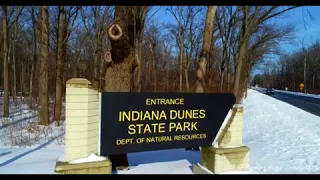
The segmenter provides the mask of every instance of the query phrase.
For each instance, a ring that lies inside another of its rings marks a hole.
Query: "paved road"
[[[293,95],[279,92],[275,92],[273,95],[269,95],[269,96],[287,103],[306,111],[318,116],[320,116],[320,99],[309,98]],[[260,92],[265,94],[265,89],[255,89],[258,90]]]

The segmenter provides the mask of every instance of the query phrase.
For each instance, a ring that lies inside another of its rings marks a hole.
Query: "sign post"
[[[141,93],[101,92],[101,119],[100,156],[106,156],[134,152],[181,148],[203,146],[211,146],[227,114],[234,104],[236,100],[233,94],[221,93],[222,94],[196,93]]]
[[[301,93],[304,87],[304,84],[302,82],[299,86],[300,88]]]

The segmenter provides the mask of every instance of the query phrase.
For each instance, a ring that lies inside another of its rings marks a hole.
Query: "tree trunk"
[[[29,92],[28,105],[29,109],[33,109],[33,97],[32,99],[33,95],[33,80],[34,68],[34,64],[35,60],[33,59],[31,61],[31,69],[30,73],[29,86]],[[34,58],[36,57],[32,57]]]
[[[0,73],[0,97],[4,96],[3,95],[3,73]],[[3,39],[1,38],[0,38],[1,40]],[[3,67],[3,64],[2,65]]]
[[[56,71],[56,89],[55,100],[54,119],[56,122],[58,126],[60,126],[61,116],[62,96],[62,80],[63,68],[63,64],[64,52],[63,47],[65,31],[64,12],[64,6],[60,6],[59,9],[59,17],[58,24],[59,22],[58,31],[58,37],[57,52]]]
[[[227,65],[227,74],[226,78],[227,78],[225,82],[226,82],[225,85],[227,86],[225,86],[228,93],[230,90],[230,78],[231,80],[230,76],[231,72],[231,67],[229,62],[229,58],[227,61],[226,67]]]
[[[152,61],[152,73],[153,79],[152,77],[153,81],[153,92],[156,92],[157,90],[157,69],[156,67],[157,65],[155,53],[155,44],[153,44],[151,45]]]
[[[223,87],[225,79],[225,64],[227,60],[227,51],[226,42],[223,48],[223,54],[222,61],[220,65],[220,92],[224,91],[223,90]]]
[[[189,70],[188,72],[189,68],[188,69],[189,65],[189,58],[185,60],[184,71],[185,75],[185,79],[186,89],[188,92],[190,87],[189,82],[189,78],[188,74]]]
[[[148,11],[149,7],[147,6],[144,6],[140,7],[135,7],[135,16],[138,17],[140,16],[140,20],[138,24],[136,24],[136,28],[138,43],[137,51],[138,51],[138,67],[137,79],[135,87],[136,87],[135,89],[139,92],[141,92],[142,88],[142,78],[144,74],[144,64],[143,51],[142,53],[143,47],[144,29],[145,25],[145,21]],[[139,27],[137,32],[137,27],[137,26],[141,27],[140,28]],[[134,22],[137,23],[137,21]]]
[[[16,86],[17,82],[16,81],[16,59],[15,52],[16,54],[15,49],[15,40],[13,40],[12,43],[12,75],[13,83],[12,81],[13,93],[13,101],[16,102],[16,91],[17,93],[16,89],[17,91]],[[13,30],[16,31],[16,30],[17,29]]]
[[[37,58],[37,40],[36,38],[37,36],[36,21],[34,16],[35,14],[33,6],[31,10],[31,15],[33,27],[33,57],[31,59],[31,67],[29,83],[29,99],[28,103],[29,109],[33,109],[33,81],[35,72],[34,71],[34,67],[36,66]]]
[[[195,93],[203,93],[204,91],[204,79],[206,68],[206,60],[208,56],[210,48],[212,37],[214,21],[215,14],[216,12],[217,6],[209,6],[207,11],[205,28],[204,32],[203,41],[202,52],[201,50],[200,59],[198,65],[197,76],[196,87],[195,91],[197,92]]]
[[[134,53],[132,53],[126,58],[125,58],[123,63],[115,64],[114,64],[107,69],[105,75],[106,83],[105,81],[104,91],[111,92],[130,92],[131,86],[131,62],[134,57]]]
[[[143,53],[142,55],[143,45],[143,31],[141,31],[141,33],[138,37],[138,50],[137,48],[138,54],[138,69],[137,84],[138,88],[137,86],[137,91],[140,92],[141,92],[142,88],[142,77],[144,68]]]
[[[13,53],[13,98],[15,102],[16,100],[17,93],[17,89],[16,72],[16,61],[17,63],[16,56],[16,47],[17,35],[18,25],[18,21],[19,13],[18,15],[17,13],[15,22],[14,31],[12,45],[13,51],[12,49]],[[17,10],[18,13],[20,11],[20,7],[18,5]]]
[[[247,92],[248,88],[245,88],[244,93],[244,97],[247,98]],[[247,87],[249,82],[247,77],[245,83],[246,87]]]
[[[48,6],[40,6],[40,12],[41,16],[39,19],[41,23],[40,24],[41,28],[40,37],[40,58],[39,79],[39,102],[40,108],[39,106],[40,118],[40,125],[48,125],[49,123],[48,100],[48,65],[49,43],[49,17]]]
[[[243,89],[242,87],[243,91],[242,89],[242,94],[244,94],[244,98],[248,97],[247,96],[247,93],[248,87],[250,76],[250,68],[246,73],[245,79],[243,85]]]
[[[138,22],[139,19],[134,20],[134,17],[139,18],[139,17],[134,16],[134,6],[116,6],[114,14],[114,21],[117,24],[113,24],[108,30],[108,35],[111,42],[112,50],[111,49],[112,62],[109,64],[105,74],[105,79],[107,79],[105,82],[104,91],[111,92],[130,92],[131,86],[132,67],[134,62],[135,55],[134,48],[135,37],[134,32],[134,22]],[[111,155],[110,157],[112,164],[114,170],[118,166],[128,166],[128,162],[126,154],[120,154],[118,155]],[[117,30],[115,29],[120,28]],[[138,32],[138,30],[135,31]]]
[[[99,55],[99,39],[97,34],[94,41],[95,54],[94,57],[93,74],[94,78],[93,79],[93,86],[96,88],[100,87],[99,86],[99,78],[98,71],[99,73],[98,67],[99,69],[98,65]]]
[[[312,86],[314,92],[315,90],[315,72],[317,71],[314,70],[312,82]]]
[[[3,76],[4,80],[3,79],[4,89],[4,112],[3,117],[9,117],[9,80],[8,54],[8,38],[7,23],[8,25],[7,18],[7,6],[2,6],[2,21],[3,45],[3,72],[4,72]]]
[[[78,65],[77,67],[77,62],[78,62],[76,58],[77,57],[71,57],[73,58],[72,63],[73,61],[72,72],[72,76],[73,78],[77,78],[78,75],[76,74],[78,74],[77,69]]]
[[[239,53],[237,66],[236,69],[234,84],[234,89],[233,91],[235,95],[237,100],[236,99],[236,104],[241,104],[241,101],[243,96],[241,92],[242,92],[241,86],[241,82],[242,78],[241,79],[243,72],[243,65],[245,60],[246,52],[248,45],[248,40],[246,39],[245,38],[243,44],[240,45],[240,49]]]
[[[24,65],[21,60],[21,64],[20,68],[21,66],[20,81],[20,85],[21,97],[21,101],[22,99],[23,94],[24,96],[25,90],[25,82],[24,84],[25,80],[25,69],[24,67],[23,69]]]
[[[184,44],[181,35],[180,36],[180,48],[179,53],[180,51],[179,58],[179,92],[182,92],[183,88],[183,64],[184,46],[183,48]]]
[[[212,82],[214,81],[213,78],[213,60],[211,54],[213,51],[214,46],[214,42],[212,40],[211,42],[210,48],[209,52],[208,59],[206,59],[207,63],[206,61],[206,68],[207,80],[208,84],[207,87],[211,88],[212,86]]]
[[[79,68],[78,64],[78,60],[81,52],[82,51],[78,50],[76,51],[76,55],[72,57],[72,64],[73,62],[72,71],[72,76],[73,78],[77,78],[78,76],[78,66]],[[82,44],[83,46],[84,40],[82,40],[80,46],[81,48]],[[65,47],[64,49],[66,49]],[[65,54],[64,52],[63,54]],[[64,74],[63,72],[62,74]],[[62,82],[64,82],[63,80]]]
[[[243,63],[243,65],[240,83],[239,87],[241,91],[239,93],[241,98],[243,98],[247,90],[247,86],[249,82],[250,75],[251,69],[249,62],[249,60],[245,60]],[[272,82],[274,82],[273,80]]]
[[[185,79],[186,89],[188,93],[190,88],[189,81],[189,62],[190,62],[193,50],[192,46],[193,48],[192,44],[190,49],[189,52],[186,52],[186,58],[184,66],[184,68]],[[191,33],[190,33],[191,35],[190,36],[193,34]],[[192,39],[192,37],[189,38]]]
[[[169,83],[170,82],[169,75],[169,67],[170,69],[169,65],[167,65],[166,70],[166,88],[167,92],[169,89]]]
[[[99,60],[101,60],[101,42],[102,44],[101,35],[100,28],[99,28],[102,22],[100,22],[100,13],[98,13],[94,15],[96,16],[94,20],[95,28],[94,46],[94,50],[93,75],[93,86],[98,89],[102,89],[99,87],[101,86],[99,82],[100,82],[100,75]],[[94,13],[96,13],[95,11]]]

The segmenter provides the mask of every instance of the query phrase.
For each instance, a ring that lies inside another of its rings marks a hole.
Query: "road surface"
[[[320,99],[312,99],[301,96],[293,95],[279,92],[275,92],[273,95],[269,95],[269,96],[287,103],[306,111],[318,116],[320,116]],[[266,94],[265,91],[265,89],[255,89],[262,93]]]

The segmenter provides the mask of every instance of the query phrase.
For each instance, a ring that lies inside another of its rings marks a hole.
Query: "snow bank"
[[[94,154],[92,154],[90,155],[86,158],[79,159],[69,162],[71,164],[87,163],[92,162],[94,162],[103,161],[107,159],[105,157],[101,157]]]
[[[319,152],[320,144],[320,117],[309,113],[284,102],[268,96],[262,93],[249,89],[247,98],[244,101],[245,111],[244,109],[243,128],[243,143],[250,148],[250,170],[261,173],[282,173],[286,174],[309,173],[320,173],[320,156]]]
[[[190,168],[191,164],[188,160],[179,160],[177,161],[161,162],[145,164],[141,164],[137,166],[129,168],[128,170],[121,170],[116,173],[121,174],[193,174],[193,173]]]

